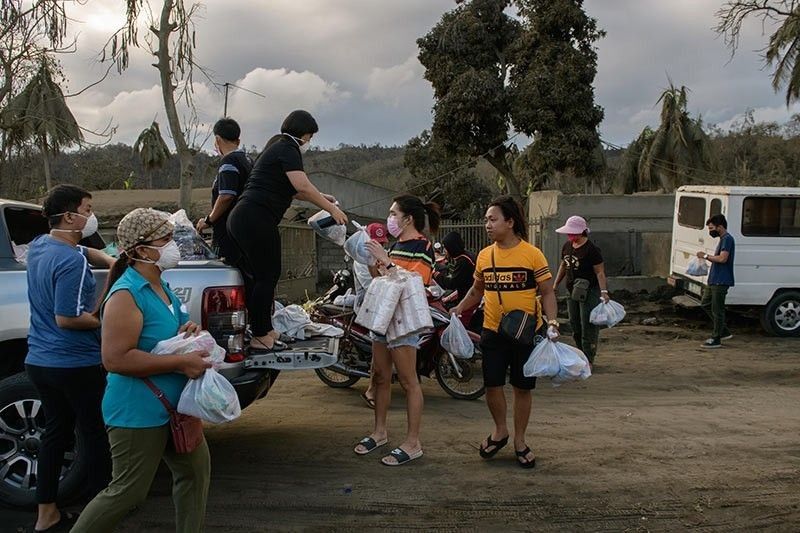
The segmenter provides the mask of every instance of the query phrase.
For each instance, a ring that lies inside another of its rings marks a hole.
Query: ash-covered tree
[[[482,217],[486,206],[492,198],[490,187],[479,178],[474,171],[474,161],[464,157],[449,157],[440,146],[433,144],[430,131],[424,130],[420,135],[411,139],[407,144],[404,156],[404,165],[411,175],[404,187],[414,194],[436,202],[442,207],[444,219],[465,219]]]
[[[597,128],[603,117],[603,110],[594,103],[593,83],[597,59],[594,43],[604,34],[584,11],[581,0],[457,0],[457,7],[445,15],[429,33],[417,41],[420,50],[419,59],[425,69],[425,77],[433,86],[435,102],[432,138],[450,157],[484,157],[498,171],[504,189],[521,200],[532,190],[540,189],[548,176],[557,171],[570,171],[579,176],[594,176],[599,170],[594,154],[599,142]],[[531,138],[533,146],[523,152],[527,162],[515,165],[515,148],[505,141],[512,129]],[[506,11],[511,7],[516,9],[516,18]]]
[[[164,166],[169,161],[170,155],[170,151],[160,132],[159,124],[154,120],[150,126],[144,129],[137,138],[132,149],[133,153],[139,160],[143,169],[145,186],[149,189],[153,189],[153,171]]]

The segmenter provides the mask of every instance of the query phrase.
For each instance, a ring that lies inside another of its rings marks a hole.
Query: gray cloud
[[[416,39],[428,31],[455,2],[451,0],[323,0],[254,2],[250,0],[209,0],[198,21],[196,59],[213,73],[216,83],[231,82],[267,95],[266,100],[234,89],[230,96],[229,114],[242,123],[245,143],[260,146],[277,129],[283,116],[292,109],[305,106],[317,116],[321,130],[315,141],[324,146],[367,143],[400,144],[431,124],[432,91],[416,58]],[[626,145],[646,124],[657,125],[658,113],[655,102],[670,76],[675,84],[690,87],[690,109],[708,122],[728,124],[748,108],[756,108],[756,117],[781,120],[789,115],[781,95],[773,92],[757,51],[766,41],[757,22],[748,26],[739,54],[731,60],[728,49],[712,29],[721,0],[594,0],[586,2],[586,9],[609,34],[598,43],[599,62],[595,96],[607,115],[601,128],[604,139]],[[145,51],[134,51],[129,69],[121,75],[113,74],[104,83],[69,101],[78,119],[89,127],[98,128],[112,119],[119,127],[116,140],[129,143],[157,114],[165,124],[152,57]],[[79,37],[79,52],[63,59],[71,91],[96,80],[105,69],[94,61],[105,40],[124,20],[118,0],[93,0],[73,10]],[[223,92],[198,74],[195,78],[197,113],[205,129],[222,114]]]

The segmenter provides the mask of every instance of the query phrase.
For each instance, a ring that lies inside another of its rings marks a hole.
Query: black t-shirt
[[[220,195],[230,195],[237,199],[241,196],[252,167],[252,161],[242,149],[230,152],[221,159],[217,175],[212,186],[212,207]],[[226,223],[232,207],[213,223],[214,240],[218,243],[222,237],[227,234]]]
[[[287,176],[287,172],[304,170],[301,154],[297,142],[284,134],[283,138],[264,150],[257,160],[251,172],[240,201],[247,204],[254,204],[264,208],[275,224],[279,224],[297,192]]]
[[[576,249],[572,247],[572,243],[568,241],[564,245],[562,249],[562,258],[563,266],[566,270],[567,289],[571,291],[573,287],[573,283],[576,278],[588,279],[593,288],[599,284],[594,270],[594,266],[604,263],[600,249],[589,240],[582,246]]]

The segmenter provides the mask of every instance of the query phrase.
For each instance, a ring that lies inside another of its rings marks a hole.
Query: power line
[[[409,192],[452,175],[461,170],[471,167],[478,162],[478,160],[488,155],[495,150],[505,145],[521,134],[518,132],[509,137],[501,143],[481,154],[471,159],[465,163],[439,175],[407,188]],[[379,198],[365,203],[347,208],[350,211],[376,203],[392,199],[396,196],[394,195]]]

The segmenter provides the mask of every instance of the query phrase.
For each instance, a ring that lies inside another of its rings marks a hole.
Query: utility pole
[[[232,87],[253,94],[262,98],[266,98],[266,96],[257,92],[244,88],[228,82],[223,83],[225,84],[217,84],[224,87],[224,106],[223,117],[227,117],[228,97],[229,92],[229,88]]]

